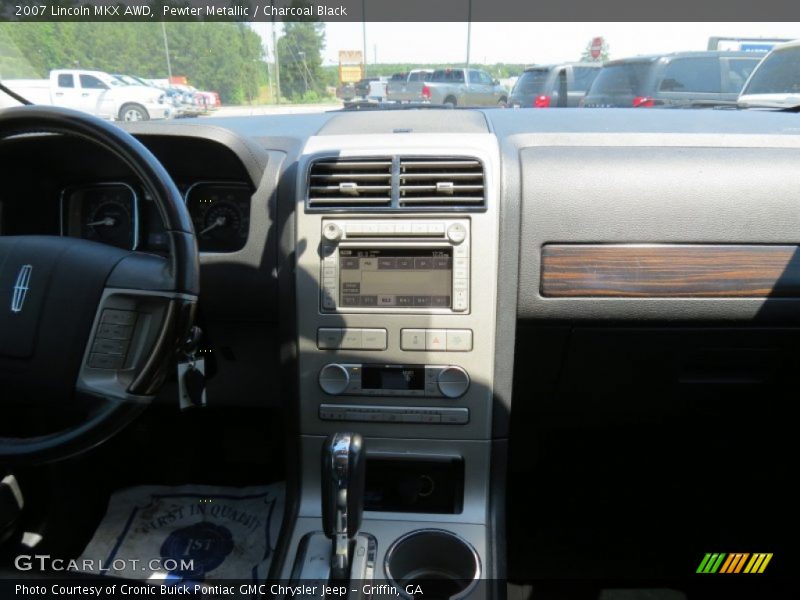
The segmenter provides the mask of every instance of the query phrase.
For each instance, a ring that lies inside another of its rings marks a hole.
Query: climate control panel
[[[321,368],[318,376],[320,388],[326,393],[333,396],[368,396],[445,398],[454,399],[462,396],[469,390],[470,380],[468,373],[462,367],[451,365],[409,365],[387,364],[348,364],[330,363]]]

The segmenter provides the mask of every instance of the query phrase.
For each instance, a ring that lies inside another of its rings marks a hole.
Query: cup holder
[[[436,529],[425,529],[412,531],[395,541],[387,552],[384,567],[387,578],[404,596],[411,597],[405,592],[408,586],[421,586],[425,600],[444,600],[463,597],[471,591],[478,581],[481,569],[479,556],[473,547],[462,538],[448,531]]]

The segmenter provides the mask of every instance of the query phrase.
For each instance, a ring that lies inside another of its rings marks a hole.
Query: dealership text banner
[[[536,0],[216,0],[0,0],[0,20],[7,21],[193,21],[216,20],[247,22],[315,20],[329,22],[446,22],[595,21],[715,21],[800,21],[800,4],[792,0],[762,0],[757,3],[747,0],[672,0],[667,3],[644,3],[633,0],[576,0],[566,3]]]

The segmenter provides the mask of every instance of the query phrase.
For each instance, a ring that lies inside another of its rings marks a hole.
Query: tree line
[[[268,69],[260,36],[244,23],[222,22],[170,22],[162,23],[123,22],[32,22],[0,23],[0,79],[47,77],[51,69],[78,68],[133,75],[150,79],[166,79],[168,74],[164,37],[166,31],[172,75],[187,77],[189,84],[201,89],[218,91],[224,104],[239,104],[252,101],[259,95],[259,88],[268,82]]]

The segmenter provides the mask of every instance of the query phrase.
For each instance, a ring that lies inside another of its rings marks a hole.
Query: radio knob
[[[459,223],[454,223],[448,227],[447,232],[447,238],[454,244],[461,244],[466,238],[467,233],[466,229],[463,224]]]
[[[327,223],[323,229],[323,237],[327,240],[333,242],[337,241],[341,239],[343,234],[342,228],[336,223]]]
[[[332,363],[323,367],[319,374],[319,385],[324,392],[330,395],[340,395],[344,393],[349,383],[350,379],[349,373],[345,367],[339,364]]]
[[[453,399],[464,395],[468,389],[470,384],[469,376],[465,370],[456,366],[449,366],[440,371],[437,378],[438,389],[443,396]]]

